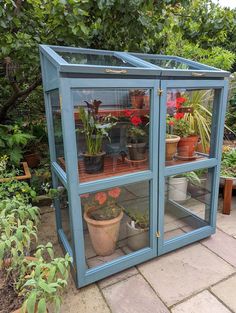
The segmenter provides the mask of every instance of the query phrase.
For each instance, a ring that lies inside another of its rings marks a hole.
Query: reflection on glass
[[[84,64],[91,65],[110,66],[129,67],[133,67],[135,66],[122,59],[111,55],[94,54],[90,53],[70,52],[57,52],[63,59],[69,63],[74,64]]]
[[[93,267],[144,248],[149,246],[149,182],[142,182],[123,186],[101,191],[94,193],[85,194],[81,195],[81,200],[84,219],[84,233],[86,257],[87,263],[89,267]]]
[[[189,70],[193,69],[194,70],[198,70],[198,68],[188,64],[181,61],[178,61],[174,59],[170,58],[164,58],[166,59],[158,58],[153,58],[145,56],[137,56],[140,58],[148,62],[163,68],[168,69],[178,69]]]
[[[210,221],[210,206],[212,185],[211,184],[211,170],[205,169],[193,171],[173,176],[167,177],[165,183],[165,206],[164,229],[164,238],[167,240],[193,230],[209,225]]]
[[[60,208],[61,220],[62,228],[65,234],[67,239],[72,247],[72,241],[70,225],[69,210],[69,205],[67,191],[64,186],[60,185],[58,188],[59,193],[58,198]]]
[[[72,92],[74,107],[74,113],[77,141],[79,176],[80,182],[95,180],[144,170],[148,169],[149,153],[149,122],[150,100],[150,90],[142,88],[138,89],[114,88],[108,89],[100,88],[102,89],[77,89]]]
[[[61,113],[59,95],[59,91],[57,90],[55,90],[50,92],[50,100],[52,111],[53,124],[54,136],[55,145],[56,155],[56,160],[58,161],[62,158],[64,158],[64,149],[62,132],[62,128]]]
[[[214,95],[214,90],[198,90],[176,89],[168,89],[167,96],[166,138],[166,166],[197,160],[208,156],[210,150],[211,128],[213,107]]]

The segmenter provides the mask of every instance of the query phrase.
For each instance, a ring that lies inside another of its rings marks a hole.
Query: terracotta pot
[[[130,98],[131,104],[133,108],[142,109],[142,108],[145,104],[145,95],[130,95]]]
[[[115,218],[108,220],[99,221],[92,219],[89,217],[87,212],[84,213],[84,218],[87,223],[92,244],[95,251],[99,256],[108,256],[112,254],[114,252],[118,238],[120,226],[120,222],[123,216],[123,212],[121,211],[119,215]]]
[[[195,153],[196,147],[198,140],[198,136],[190,136],[186,137],[182,137],[178,143],[177,148],[178,156],[182,157],[189,158],[193,157]]]
[[[149,237],[148,228],[144,229],[140,228],[135,228],[131,226],[129,222],[127,222],[127,238],[128,236],[127,243],[128,247],[133,250],[136,251],[149,246],[148,240],[149,242]]]
[[[171,138],[166,138],[166,161],[174,160],[173,159],[173,158],[176,153],[177,149],[177,145],[180,140],[180,137],[175,135],[171,135]]]
[[[100,154],[96,155],[83,154],[85,169],[86,173],[90,174],[99,173],[100,173],[104,171],[104,160],[105,152],[101,152]]]
[[[146,143],[131,143],[127,145],[129,153],[129,156],[130,160],[144,160],[146,157]]]
[[[39,166],[41,159],[41,157],[39,153],[38,152],[34,152],[36,153],[26,154],[25,153],[24,158],[30,168],[34,168]]]

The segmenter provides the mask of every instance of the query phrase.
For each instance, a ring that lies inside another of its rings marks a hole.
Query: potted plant
[[[131,160],[138,161],[142,161],[146,159],[147,140],[148,136],[147,131],[148,131],[149,117],[146,115],[137,116],[132,110],[126,110],[125,112],[125,116],[128,120],[128,144],[127,144],[129,155],[129,159]]]
[[[109,138],[109,131],[115,124],[113,119],[109,116],[99,116],[98,111],[99,107],[102,102],[98,100],[94,100],[91,104],[85,101],[87,105],[87,110],[81,106],[79,109],[79,116],[82,122],[83,128],[79,129],[80,132],[84,134],[86,143],[86,150],[83,154],[84,161],[86,173],[91,174],[96,173],[103,172],[104,168],[104,159],[105,153],[102,149],[103,139],[105,138]]]
[[[149,238],[149,232],[148,234],[149,226],[149,214],[148,209],[147,209],[143,211],[143,212],[139,210],[126,210],[126,211],[129,216],[131,220],[126,224],[127,230],[127,244],[129,248],[135,251],[143,248],[148,246]]]
[[[169,177],[168,182],[169,186],[168,191],[168,196],[169,200],[180,201],[184,201],[188,199],[187,191],[188,185],[189,182],[196,185],[200,185],[202,183],[201,182],[198,176],[195,172],[191,171],[192,172],[188,172],[176,175]]]
[[[118,205],[117,200],[121,192],[120,188],[117,187],[106,191],[99,192],[93,195],[87,194],[80,197],[82,197],[84,212],[84,218],[87,223],[88,227],[89,233],[93,247],[96,253],[101,256],[106,256],[110,255],[114,252],[118,238],[120,225],[121,220],[123,216],[122,208]]]
[[[165,142],[166,142],[166,161],[169,161],[173,160],[174,156],[176,155],[178,142],[180,141],[180,137],[176,135],[170,134],[174,131],[172,130],[174,123],[173,118],[170,117],[170,115],[167,115],[167,120],[166,118],[167,126],[167,130]]]
[[[148,107],[149,103],[149,95],[148,95],[146,90],[141,89],[137,89],[133,90],[130,90],[129,94],[130,98],[130,100],[132,107],[138,109],[142,109],[144,105],[145,106]]]

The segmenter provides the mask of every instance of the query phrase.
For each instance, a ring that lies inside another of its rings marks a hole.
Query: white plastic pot
[[[170,177],[169,180],[169,186],[168,195],[170,200],[179,201],[185,201],[187,198],[187,193],[188,181],[186,177],[178,177],[180,178],[174,177]]]

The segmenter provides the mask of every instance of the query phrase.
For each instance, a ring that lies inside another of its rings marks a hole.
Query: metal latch
[[[161,96],[162,96],[163,90],[162,89],[158,89],[158,95]]]
[[[160,231],[157,231],[156,233],[156,237],[159,238],[160,238],[161,234],[160,235]]]

